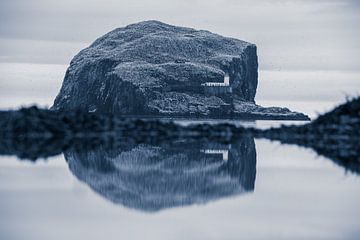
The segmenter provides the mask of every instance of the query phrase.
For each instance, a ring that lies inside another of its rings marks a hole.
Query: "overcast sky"
[[[176,25],[193,27],[199,29],[206,29],[224,35],[234,37],[257,44],[260,65],[261,69],[292,70],[317,69],[346,70],[360,70],[360,1],[350,0],[234,0],[133,0],[0,0],[0,62],[24,62],[68,64],[71,59],[77,52],[91,43],[98,37],[115,28],[139,21],[153,19]]]

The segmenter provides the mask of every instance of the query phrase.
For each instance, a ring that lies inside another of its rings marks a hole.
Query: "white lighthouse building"
[[[207,82],[201,85],[204,85],[202,86],[215,87],[217,86],[222,87],[226,87],[230,86],[230,78],[228,73],[225,73],[223,82]]]

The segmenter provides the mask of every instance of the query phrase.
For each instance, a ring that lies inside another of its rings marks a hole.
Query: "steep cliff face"
[[[90,111],[112,112],[129,113],[142,112],[145,104],[145,97],[143,91],[130,82],[123,81],[113,74],[109,74],[117,64],[115,61],[107,59],[101,59],[101,60],[84,64],[82,67],[72,71],[71,67],[67,70],[62,88],[54,103],[54,108],[60,110],[83,109]]]
[[[101,37],[73,58],[67,71],[61,90],[54,102],[53,109],[60,110],[66,110],[79,108],[91,111],[100,111],[127,114],[176,115],[209,115],[212,111],[231,104],[231,112],[237,111],[234,105],[243,102],[251,103],[256,107],[254,100],[257,86],[257,73],[258,65],[255,45],[239,40],[225,37],[206,31],[173,26],[156,21],[147,21],[116,29]],[[226,73],[230,76],[231,93],[219,95],[207,95],[202,84],[210,82],[223,82]],[[237,102],[233,103],[234,98]]]
[[[169,144],[153,145],[143,144],[133,145],[125,143],[116,150],[107,151],[102,149],[84,152],[71,150],[64,154],[70,169],[75,176],[90,186],[93,190],[114,203],[144,211],[156,211],[168,208],[187,205],[204,203],[225,197],[244,193],[254,190],[256,171],[256,154],[254,141],[252,137],[243,136],[231,145],[222,145],[210,142],[173,142]]]

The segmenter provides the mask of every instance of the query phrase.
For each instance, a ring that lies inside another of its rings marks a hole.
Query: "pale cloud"
[[[262,0],[258,1],[242,0],[215,0],[211,1],[203,0],[158,0],[154,1],[138,0],[105,0],[101,1],[87,0],[72,1],[68,0],[59,1],[51,0],[0,0],[0,38],[7,41],[7,47],[0,48],[1,62],[6,54],[7,59],[32,61],[32,52],[39,48],[38,60],[42,58],[46,61],[55,61],[59,63],[68,63],[72,55],[76,54],[80,46],[88,45],[98,37],[112,29],[143,20],[156,19],[172,24],[188,26],[200,29],[207,29],[221,34],[246,40],[258,44],[259,58],[262,68],[289,69],[345,69],[360,70],[359,60],[360,52],[360,31],[357,25],[360,20],[359,10],[360,6],[359,1],[351,0],[344,1],[336,0]],[[58,47],[60,56],[56,58],[52,57],[54,50],[51,43],[41,46],[40,42],[46,41],[54,42],[53,46]],[[31,40],[28,45],[32,50],[26,50],[27,46],[23,41]],[[22,57],[19,48],[24,49]],[[59,42],[67,42],[70,44],[59,44]],[[17,40],[10,44],[13,39]],[[67,50],[67,54],[62,53]]]

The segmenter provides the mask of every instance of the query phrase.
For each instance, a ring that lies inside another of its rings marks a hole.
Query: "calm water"
[[[129,145],[114,151],[66,152],[62,155],[33,163],[6,156],[0,157],[0,239],[358,239],[360,232],[360,178],[307,149],[244,137],[228,145],[193,143],[173,143],[159,146],[139,145]],[[307,113],[313,117],[342,101],[346,94],[355,94],[360,88],[358,79],[359,74],[355,72],[261,72],[257,100],[258,104],[284,106]],[[0,64],[0,107],[5,108],[34,103],[50,105],[60,86],[66,66],[50,65]],[[281,124],[273,121],[237,123],[265,127]],[[181,124],[190,124],[184,120]],[[332,84],[325,84],[331,80]]]

